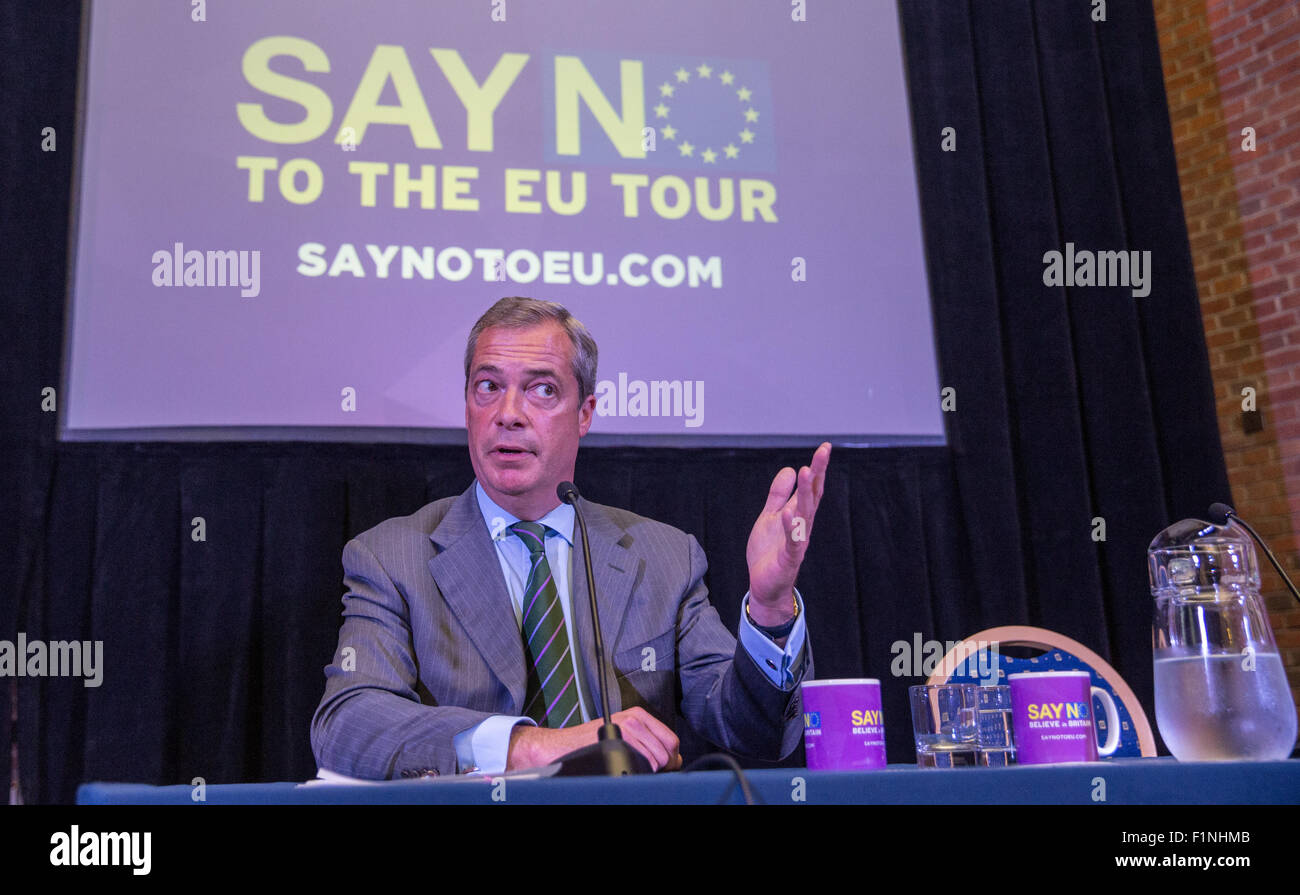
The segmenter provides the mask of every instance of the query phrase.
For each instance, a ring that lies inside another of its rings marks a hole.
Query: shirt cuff
[[[749,592],[742,602],[739,641],[758,666],[775,686],[783,690],[791,690],[802,675],[804,666],[804,649],[806,637],[805,612],[801,597],[796,588],[794,595],[798,610],[798,616],[783,649],[758,629],[749,618],[748,612]]]
[[[504,773],[508,762],[509,743],[512,730],[520,722],[534,727],[537,723],[530,718],[499,715],[493,715],[478,724],[455,735],[453,741],[457,757],[459,772],[464,773],[475,772],[486,775],[498,775]]]

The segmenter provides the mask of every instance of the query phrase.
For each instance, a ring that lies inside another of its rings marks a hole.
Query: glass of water
[[[1002,767],[1016,764],[1016,751],[1013,728],[1013,714],[1010,687],[1003,685],[978,687],[976,694],[977,746],[977,761],[980,766],[993,767]]]
[[[918,767],[975,767],[978,757],[977,684],[939,684],[908,687]]]

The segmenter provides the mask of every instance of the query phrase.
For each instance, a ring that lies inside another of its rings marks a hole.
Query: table
[[[913,765],[892,765],[882,770],[854,772],[810,771],[803,769],[761,769],[746,772],[753,790],[765,804],[1300,804],[1300,760],[1262,762],[1180,763],[1168,757],[1119,759],[1088,764],[994,768],[920,769]],[[730,771],[702,771],[621,778],[478,779],[460,778],[401,780],[361,785],[277,783],[207,785],[203,796],[206,804],[686,804],[743,803]],[[95,782],[78,787],[77,804],[196,804],[194,787]]]

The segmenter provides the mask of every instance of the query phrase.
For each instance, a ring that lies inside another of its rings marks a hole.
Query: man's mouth
[[[521,448],[517,448],[502,446],[494,449],[494,452],[507,456],[520,456],[532,453],[532,452]]]

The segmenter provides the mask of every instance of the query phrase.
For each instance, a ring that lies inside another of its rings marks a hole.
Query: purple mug
[[[860,770],[886,767],[886,752],[879,679],[841,679],[807,681],[801,685],[805,732],[806,764],[809,770]]]
[[[1014,733],[1017,747],[1017,759],[1020,764],[1041,764],[1096,761],[1115,752],[1119,744],[1120,725],[1115,705],[1108,692],[1091,684],[1091,675],[1086,671],[1016,673],[1007,677],[1011,691]],[[1106,717],[1106,742],[1099,747],[1093,713],[1093,696],[1098,697],[1104,705]]]

